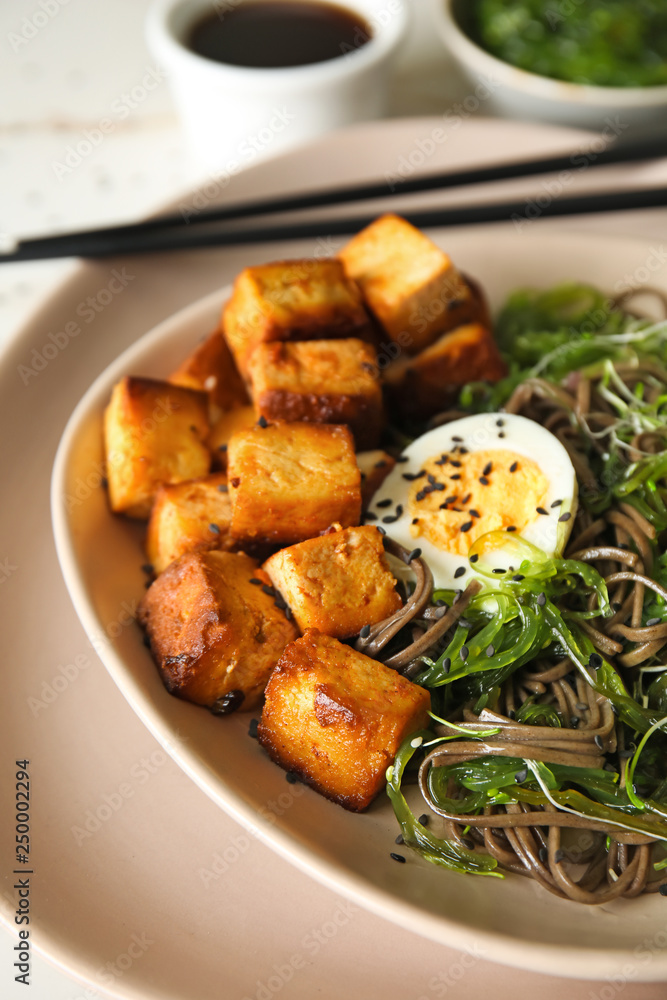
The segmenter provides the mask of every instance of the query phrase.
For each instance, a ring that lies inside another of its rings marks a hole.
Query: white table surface
[[[154,63],[143,42],[143,20],[149,0],[44,0],[13,0],[0,6],[0,94],[0,236],[32,235],[136,219],[205,179],[206,175],[189,160],[166,84],[161,84],[122,119],[116,115],[116,127],[81,163],[66,173],[61,167],[70,144],[76,144],[99,120],[128,102],[125,97]],[[391,114],[395,116],[441,114],[466,91],[443,54],[429,19],[430,0],[412,0],[413,23],[396,68],[392,86]],[[45,295],[76,265],[69,261],[5,265],[0,271],[0,344],[9,339]],[[13,942],[5,931],[0,934],[0,996],[5,1000],[89,1000],[108,996],[103,989],[87,990],[38,957],[33,958],[30,990],[13,981]],[[667,234],[667,211],[650,211],[586,220],[585,229],[648,237],[659,246]]]

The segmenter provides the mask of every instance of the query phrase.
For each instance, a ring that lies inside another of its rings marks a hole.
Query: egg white
[[[547,480],[547,492],[542,502],[546,515],[537,512],[521,531],[508,536],[508,550],[517,550],[511,540],[523,538],[549,555],[561,555],[572,527],[577,504],[577,483],[575,471],[566,449],[554,435],[537,423],[519,415],[502,413],[472,415],[435,428],[412,442],[374,496],[368,508],[368,522],[382,527],[387,535],[409,550],[420,549],[433,574],[435,587],[446,589],[461,589],[476,575],[466,556],[446,551],[421,534],[416,537],[411,531],[410,493],[413,483],[408,477],[413,477],[423,469],[425,463],[441,454],[452,453],[457,444],[468,452],[502,450],[510,451],[535,463]],[[484,558],[487,566],[509,567],[501,546]]]

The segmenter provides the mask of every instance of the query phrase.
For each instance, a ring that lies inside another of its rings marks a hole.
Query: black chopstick
[[[33,241],[14,252],[0,257],[0,261],[21,261],[78,255],[95,258],[124,254],[135,254],[302,239],[354,234],[372,222],[378,214],[238,229],[220,229],[181,227],[165,231],[132,231],[110,241],[103,238],[96,242],[90,240],[84,254],[63,243],[56,248],[35,246]],[[465,226],[510,221],[521,231],[535,222],[537,218],[635,210],[667,206],[667,187],[660,187],[587,194],[563,198],[555,197],[539,206],[532,199],[449,208],[402,212],[403,216],[416,226],[422,228]]]
[[[243,202],[203,211],[185,209],[179,214],[161,216],[138,223],[63,234],[20,241],[15,248],[4,254],[0,252],[0,262],[75,256],[96,257],[135,252],[152,252],[198,246],[227,245],[314,235],[311,223],[289,225],[285,231],[278,226],[244,232],[232,229],[215,234],[205,230],[211,224],[272,214],[441,189],[447,189],[567,170],[572,174],[592,167],[638,161],[667,155],[667,132],[651,129],[620,137],[610,142],[601,136],[590,139],[580,149],[564,155],[428,174],[415,177],[388,174],[383,181]],[[475,209],[461,209],[464,214],[456,221],[434,221],[433,225],[462,225],[499,220],[498,216],[477,218]],[[353,232],[356,220],[345,219],[319,224],[318,232],[325,230],[332,234]],[[177,230],[195,230],[198,235],[180,236]],[[603,211],[607,209],[593,207],[590,211]],[[572,214],[566,211],[543,214]],[[280,233],[296,232],[294,237]],[[417,215],[403,212],[415,220]],[[607,148],[598,148],[607,141]],[[652,206],[663,202],[650,202]]]

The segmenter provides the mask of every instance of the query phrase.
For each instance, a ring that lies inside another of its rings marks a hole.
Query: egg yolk
[[[547,494],[548,480],[537,464],[532,460],[508,450],[488,450],[469,453],[460,449],[434,456],[425,463],[411,486],[408,503],[413,538],[425,537],[437,548],[466,557],[470,547],[479,536],[494,530],[514,530],[518,533],[536,518]]]

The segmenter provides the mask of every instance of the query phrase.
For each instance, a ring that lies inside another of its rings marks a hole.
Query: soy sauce
[[[370,40],[371,29],[361,16],[346,8],[333,3],[302,0],[247,0],[234,6],[221,5],[218,11],[207,15],[193,26],[186,43],[192,51],[209,59],[232,65],[259,68],[293,67],[331,60],[360,47]]]

